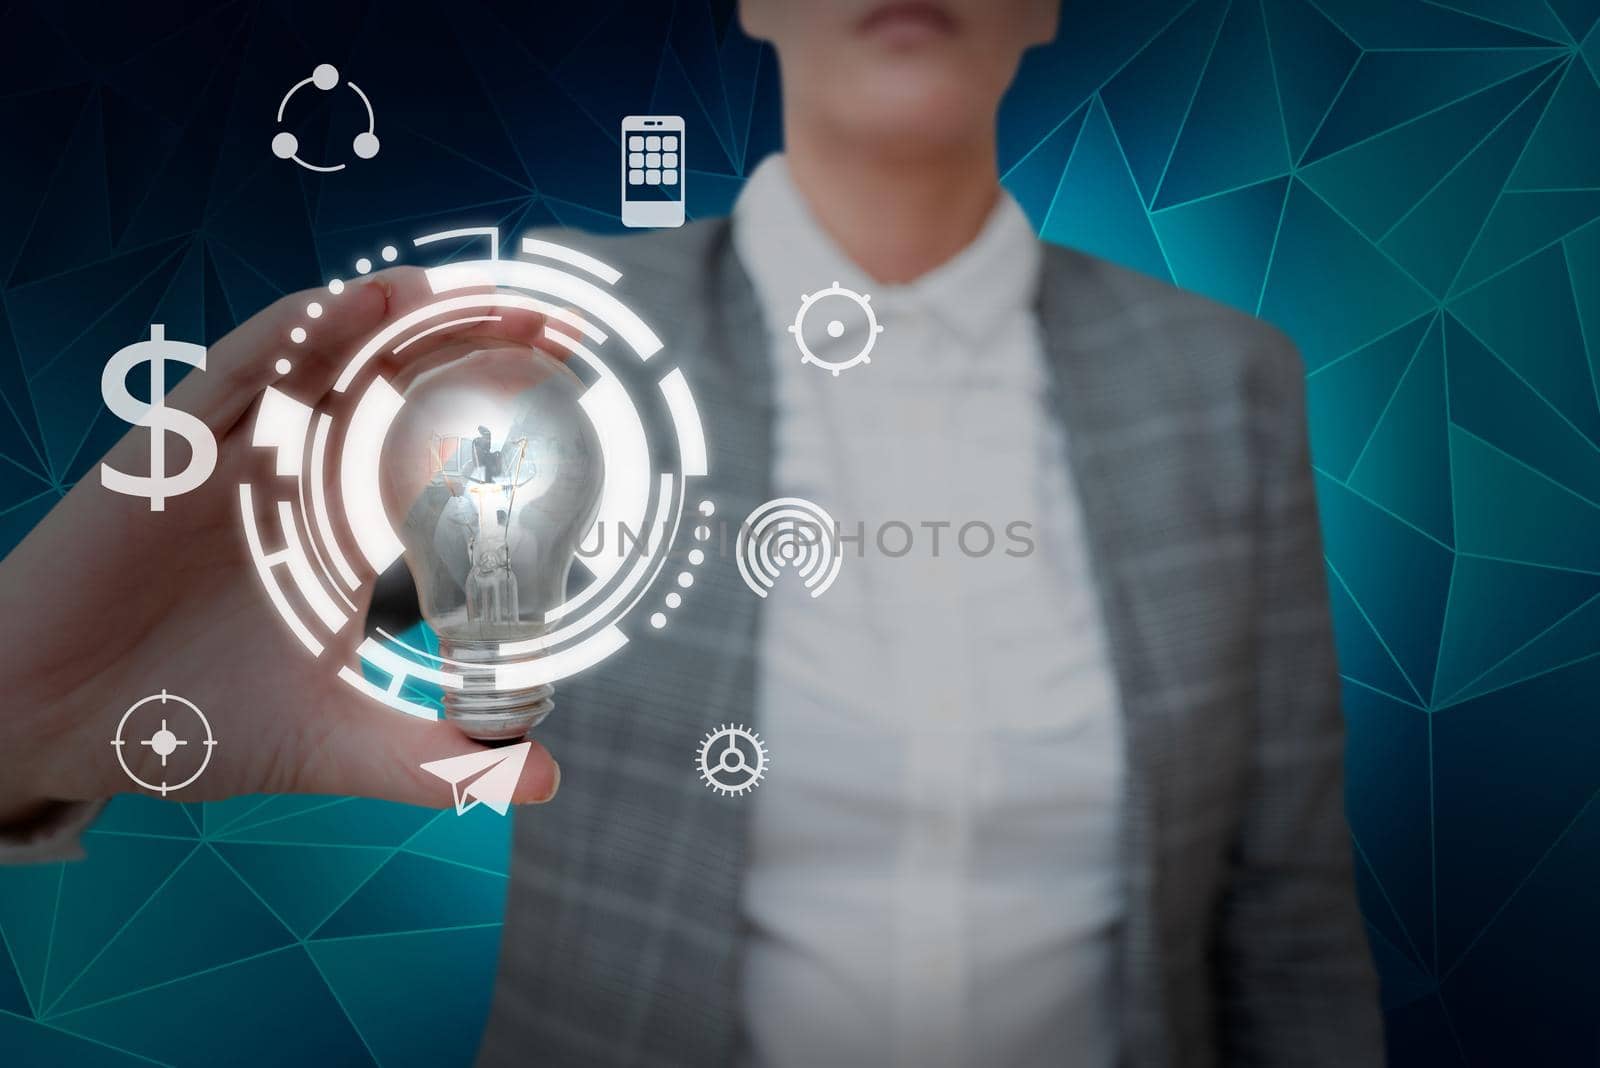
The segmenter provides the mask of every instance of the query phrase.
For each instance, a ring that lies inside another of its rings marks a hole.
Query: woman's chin
[[[992,138],[993,115],[975,111],[971,94],[941,84],[928,86],[892,82],[873,87],[873,91],[855,96],[851,104],[836,109],[840,123],[848,127],[853,140],[885,149],[925,147],[931,149],[967,142],[975,138]]]

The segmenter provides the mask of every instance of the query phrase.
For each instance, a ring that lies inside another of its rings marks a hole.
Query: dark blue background
[[[1067,4],[1059,42],[1030,58],[1004,110],[1000,150],[1007,183],[1041,231],[1263,315],[1303,346],[1350,729],[1349,805],[1368,931],[1380,967],[1394,1064],[1596,1063],[1600,924],[1593,902],[1600,842],[1600,439],[1600,4],[1595,0],[1125,0]],[[109,355],[162,321],[173,338],[210,342],[279,294],[350,274],[355,258],[449,225],[618,227],[618,122],[626,113],[680,113],[688,120],[690,217],[725,213],[752,166],[780,143],[774,58],[737,32],[730,3],[278,4],[0,5],[0,547],[9,550],[126,428],[102,408],[98,373]],[[506,822],[481,809],[465,817],[340,798],[257,798],[190,806],[127,796],[88,834],[88,862],[0,871],[0,1048],[9,1064],[378,1062],[385,1065],[469,1063],[488,1003],[505,889]],[[346,172],[316,177],[269,153],[279,96],[320,62],[331,62],[371,94],[383,150],[369,162],[347,152],[361,117],[343,93],[296,101],[289,116],[309,159],[352,161]]]

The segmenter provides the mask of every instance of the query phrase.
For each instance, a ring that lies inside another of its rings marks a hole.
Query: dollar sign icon
[[[171,359],[205,371],[206,351],[202,345],[166,340],[163,324],[151,324],[149,340],[128,345],[114,354],[103,369],[102,395],[109,410],[123,421],[151,429],[149,476],[130,476],[105,464],[100,465],[102,486],[124,495],[149,497],[151,511],[164,511],[166,498],[187,493],[201,486],[216,467],[218,445],[208,427],[196,416],[165,406],[165,362]],[[192,454],[188,465],[174,476],[166,474],[165,434],[170,430],[188,441]],[[128,391],[125,376],[142,363],[150,364],[150,403],[141,402]]]

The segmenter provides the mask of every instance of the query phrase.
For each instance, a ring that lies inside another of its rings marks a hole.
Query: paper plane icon
[[[442,759],[421,764],[421,769],[451,784],[456,811],[459,816],[482,802],[503,816],[509,809],[514,791],[531,748],[531,742],[526,741],[516,745]]]

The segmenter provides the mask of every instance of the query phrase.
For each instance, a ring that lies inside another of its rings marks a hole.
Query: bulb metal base
[[[554,709],[554,686],[547,684],[520,690],[505,691],[495,688],[495,653],[499,644],[464,641],[447,641],[441,638],[441,656],[460,663],[464,685],[462,689],[446,691],[444,699],[445,718],[470,738],[490,744],[518,742]]]

